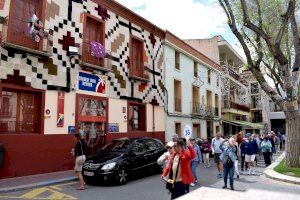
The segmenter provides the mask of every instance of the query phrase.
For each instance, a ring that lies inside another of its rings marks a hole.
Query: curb
[[[285,157],[285,152],[283,152],[274,163],[272,163],[269,167],[268,166],[264,172],[265,176],[271,179],[284,182],[289,183],[300,185],[300,178],[298,178],[281,174],[275,171],[274,170],[275,167],[280,164],[280,163]]]
[[[11,192],[13,192],[23,190],[35,188],[45,186],[51,185],[59,183],[63,183],[75,180],[77,180],[77,178],[76,176],[72,176],[72,177],[65,178],[52,180],[39,182],[30,184],[22,185],[13,187],[1,188],[0,189],[0,194]]]

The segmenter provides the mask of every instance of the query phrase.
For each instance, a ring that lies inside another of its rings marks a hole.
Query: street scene
[[[95,185],[88,185],[85,190],[79,193],[76,191],[77,181],[67,182],[69,183],[56,184],[48,186],[4,194],[0,194],[0,199],[5,199],[9,200],[18,199],[83,199],[91,200],[96,199],[122,199],[126,200],[135,199],[155,200],[164,199],[169,199],[169,196],[164,184],[160,179],[160,175],[151,173],[145,174],[137,177],[125,185],[123,186],[110,186],[101,184]],[[300,187],[296,185],[277,181],[267,178],[263,176],[264,165],[260,160],[258,164],[257,174],[252,176],[246,175],[241,175],[240,179],[235,179],[236,183],[236,190],[239,192],[244,192],[249,189],[266,190],[264,194],[268,194],[266,191],[278,193],[283,193],[286,198],[290,194],[300,195]],[[223,185],[222,180],[215,177],[216,169],[214,164],[209,168],[199,167],[197,171],[200,179],[198,185],[190,189],[195,190],[201,187],[211,187],[220,189]],[[213,160],[211,160],[212,164]]]
[[[201,199],[235,199],[292,200],[300,198],[300,65],[299,2],[295,0],[280,0],[276,1],[260,0],[249,1],[209,0],[138,0],[0,0],[0,199],[123,199],[163,200],[168,199],[190,200]]]

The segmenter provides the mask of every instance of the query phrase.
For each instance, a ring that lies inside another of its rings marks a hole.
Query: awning
[[[223,120],[223,122],[231,124],[237,126],[246,126],[251,127],[255,129],[259,129],[264,128],[264,125],[260,123],[253,123],[245,121],[233,120]]]

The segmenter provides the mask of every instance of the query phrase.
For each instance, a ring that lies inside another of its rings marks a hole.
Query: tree
[[[246,56],[247,66],[268,96],[284,111],[286,118],[286,166],[291,167],[300,167],[300,89],[299,82],[300,76],[299,72],[300,58],[300,39],[296,14],[299,8],[298,1],[294,0],[246,0],[218,0],[228,19],[228,24],[231,30],[240,42]],[[276,86],[275,91],[266,80],[263,71],[266,71],[269,77],[273,79]],[[284,93],[280,93],[281,89]]]

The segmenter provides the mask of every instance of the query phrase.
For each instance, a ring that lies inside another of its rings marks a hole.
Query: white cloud
[[[146,19],[150,21],[159,27],[163,29],[167,29],[179,37],[184,39],[207,38],[217,34],[221,34],[227,31],[225,27],[226,23],[226,17],[219,6],[211,0],[201,1],[198,2],[193,0],[123,0],[116,0],[120,3],[133,10]]]

